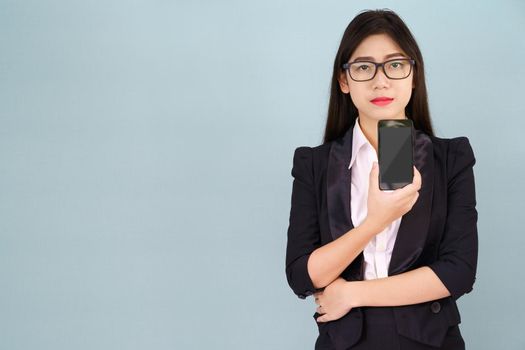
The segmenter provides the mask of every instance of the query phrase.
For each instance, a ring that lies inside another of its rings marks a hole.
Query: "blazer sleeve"
[[[454,300],[471,291],[476,278],[478,251],[478,243],[477,224],[478,214],[476,208],[475,183],[473,168],[476,161],[468,137],[460,137],[451,140],[448,151],[447,164],[448,181],[447,198],[447,214],[444,234],[439,246],[438,259],[429,265],[449,291]]]
[[[299,147],[294,151],[293,166],[291,173],[294,179],[292,188],[291,205],[287,235],[286,262],[286,274],[288,283],[292,290],[299,298],[303,299],[324,288],[315,289],[307,270],[307,264],[310,254],[321,245],[319,224],[313,175],[312,149],[309,147]]]

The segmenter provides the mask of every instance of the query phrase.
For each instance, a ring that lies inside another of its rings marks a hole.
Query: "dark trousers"
[[[395,322],[392,307],[363,307],[364,320],[363,327],[363,332],[360,341],[351,348],[353,350],[465,350],[465,344],[459,329],[458,325],[452,326],[448,331],[442,346],[439,348],[420,343],[397,334]],[[334,350],[334,349],[327,334],[321,334],[317,339],[315,346],[315,350]]]

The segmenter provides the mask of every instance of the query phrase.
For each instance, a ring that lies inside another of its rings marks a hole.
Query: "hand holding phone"
[[[420,173],[414,165],[413,168],[414,175],[412,181],[402,188],[397,189],[393,191],[382,191],[379,187],[378,181],[380,168],[376,162],[370,173],[367,206],[367,217],[363,221],[373,229],[376,234],[381,232],[395,220],[402,216],[410,210],[416,202],[419,196],[419,191],[422,183]]]

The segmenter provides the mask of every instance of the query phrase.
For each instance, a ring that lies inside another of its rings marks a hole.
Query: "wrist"
[[[346,294],[347,296],[347,304],[352,308],[363,306],[360,291],[361,293],[360,282],[358,281],[348,281],[346,286],[347,290]]]
[[[371,233],[374,235],[376,235],[384,230],[385,229],[368,218],[365,218],[361,225],[366,231]]]

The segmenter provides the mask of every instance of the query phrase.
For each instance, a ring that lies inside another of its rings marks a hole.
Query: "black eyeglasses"
[[[412,66],[415,65],[415,60],[408,58],[399,58],[386,61],[382,63],[377,63],[370,61],[358,61],[346,63],[342,65],[343,69],[348,71],[352,80],[360,82],[371,80],[376,76],[378,67],[382,67],[384,74],[390,79],[398,80],[407,78],[410,74],[412,70]]]

